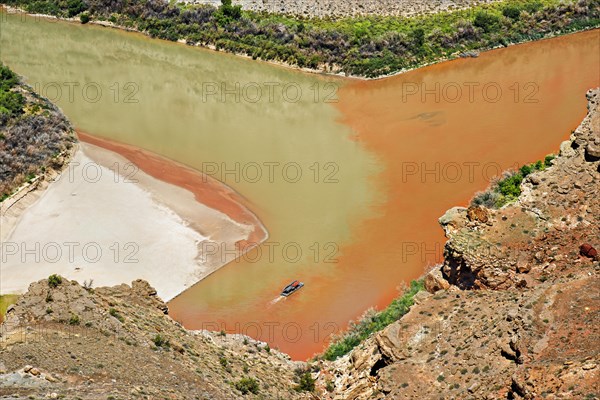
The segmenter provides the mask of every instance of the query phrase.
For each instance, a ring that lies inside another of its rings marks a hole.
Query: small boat
[[[295,280],[284,288],[281,293],[281,296],[285,296],[286,297],[292,294],[304,286],[304,283],[299,281]]]

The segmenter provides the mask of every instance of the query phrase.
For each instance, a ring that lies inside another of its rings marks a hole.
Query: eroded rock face
[[[443,273],[450,283],[464,289],[504,289],[523,285],[523,274],[541,275],[563,269],[578,258],[577,251],[582,241],[595,240],[598,246],[600,223],[597,216],[600,210],[600,160],[590,156],[589,149],[600,143],[600,98],[599,89],[588,91],[588,114],[569,140],[561,146],[561,152],[551,167],[528,176],[522,185],[522,194],[516,204],[494,211],[479,207],[471,207],[464,212],[450,211],[440,221],[449,239],[445,247]]]
[[[440,290],[446,290],[450,288],[450,284],[447,280],[443,275],[440,267],[437,267],[425,275],[424,282],[425,289],[430,293],[434,293]]]
[[[419,299],[402,319],[366,340],[349,355],[330,363],[323,363],[320,384],[333,381],[334,393],[324,395],[324,399],[534,399],[543,398],[566,399],[583,398],[592,394],[598,397],[597,383],[600,379],[600,266],[596,250],[600,244],[600,161],[593,157],[600,128],[600,90],[596,89],[587,93],[589,113],[568,141],[562,144],[560,153],[551,167],[528,176],[522,184],[522,194],[517,202],[498,210],[489,210],[478,207],[450,209],[439,221],[447,236],[443,266],[435,268],[425,276],[424,283],[429,295]]]

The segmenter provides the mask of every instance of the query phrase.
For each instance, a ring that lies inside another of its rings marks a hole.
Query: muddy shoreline
[[[56,273],[83,283],[92,281],[96,285],[111,285],[125,283],[140,277],[152,281],[162,299],[171,300],[198,282],[249,251],[267,238],[268,234],[261,222],[241,203],[244,199],[226,186],[189,168],[140,149],[79,133],[80,143],[75,147],[59,172],[49,172],[22,188],[13,199],[2,204],[8,208],[2,215],[3,256],[1,294],[22,293],[31,282]],[[94,248],[98,257],[82,249]],[[50,238],[43,233],[53,229]],[[33,257],[30,253],[33,246],[37,249]]]
[[[259,244],[268,238],[268,232],[259,219],[245,206],[249,202],[239,194],[214,178],[178,163],[142,149],[132,146],[93,136],[78,129],[77,134],[81,142],[92,144],[120,155],[134,164],[142,171],[153,177],[162,181],[190,191],[198,202],[223,213],[236,222],[255,227],[249,236],[247,242],[253,244]]]

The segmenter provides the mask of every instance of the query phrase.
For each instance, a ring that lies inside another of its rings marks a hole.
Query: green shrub
[[[504,196],[510,196],[515,198],[519,196],[521,192],[520,187],[521,182],[522,183],[523,179],[523,175],[520,173],[514,173],[499,181],[498,184],[499,192]]]
[[[118,313],[116,309],[112,308],[109,309],[109,314],[113,317],[115,318],[122,323],[124,323],[124,320],[123,316]]]
[[[241,5],[232,6],[232,0],[221,0],[221,5],[218,10],[215,14],[217,21],[222,25],[226,25],[232,22],[241,18],[242,14]]]
[[[252,378],[243,378],[236,382],[235,381],[234,387],[244,395],[249,394],[247,393],[258,394],[259,392],[259,386],[258,381]]]
[[[54,275],[50,275],[48,279],[48,285],[53,288],[55,288],[61,284],[62,283],[62,279],[59,275],[53,274]]]
[[[331,393],[332,392],[336,389],[335,388],[333,382],[331,380],[327,380],[326,385],[326,390]]]
[[[19,81],[18,76],[14,72],[4,65],[5,64],[0,63],[0,91],[7,91],[14,87]]]
[[[497,15],[484,11],[478,11],[475,15],[473,22],[474,26],[481,28],[486,32],[490,32],[494,30],[498,27],[500,19]]]
[[[80,323],[80,319],[78,315],[74,314],[73,314],[69,320],[69,325],[79,325]]]
[[[85,13],[84,13],[80,15],[80,22],[83,24],[85,24],[89,22],[90,21],[90,17],[89,14]]]
[[[309,370],[306,370],[301,373],[298,377],[298,385],[295,386],[294,389],[299,392],[303,391],[310,392],[314,392],[315,388],[315,380],[313,379],[311,374]]]
[[[25,104],[25,99],[21,93],[17,93],[10,91],[0,91],[0,114],[6,115],[8,117],[13,117],[23,113],[23,108]]]
[[[67,5],[68,17],[73,17],[81,13],[87,9],[87,8],[85,4],[82,0],[68,0]]]
[[[375,332],[379,331],[399,319],[408,312],[413,303],[413,299],[416,294],[424,288],[422,280],[411,281],[409,289],[401,296],[393,300],[389,306],[380,312],[368,314],[356,323],[352,323],[348,331],[330,345],[323,354],[323,358],[332,361],[348,353],[370,335]]]
[[[504,16],[513,20],[518,20],[520,16],[520,10],[517,6],[513,5],[509,5],[502,10],[502,13]]]
[[[493,184],[489,189],[475,195],[471,202],[472,205],[481,205],[490,208],[499,208],[516,200],[520,196],[521,192],[520,186],[524,178],[534,172],[543,170],[552,165],[555,156],[551,154],[545,157],[544,161],[539,160],[534,163],[521,166],[517,172],[510,172],[502,179]]]
[[[170,346],[170,341],[166,338],[163,336],[159,334],[156,334],[153,339],[153,343],[154,343],[156,347],[161,348],[169,348]]]

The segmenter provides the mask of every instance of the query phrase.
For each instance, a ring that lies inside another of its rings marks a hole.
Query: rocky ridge
[[[528,176],[522,184],[522,193],[517,201],[498,210],[476,207],[450,209],[439,221],[447,236],[443,263],[425,276],[426,292],[420,292],[411,310],[402,319],[369,338],[348,355],[333,362],[321,362],[318,382],[325,399],[549,399],[600,399],[600,295],[600,262],[597,251],[600,247],[600,161],[597,151],[600,140],[600,89],[588,91],[588,114],[569,140],[563,143],[551,167]]]
[[[124,285],[108,288],[86,288],[73,281],[62,279],[60,284],[46,280],[32,283],[28,291],[8,311],[0,332],[0,395],[12,398],[74,398],[97,399],[117,398],[220,399],[295,399],[308,397],[294,390],[298,373],[306,368],[304,363],[290,361],[288,356],[271,349],[265,344],[240,335],[227,335],[216,332],[188,331],[168,316],[168,308],[156,295],[156,291],[145,281],[134,281],[131,286]],[[244,379],[253,379],[258,383],[256,393],[245,392],[239,382]]]

